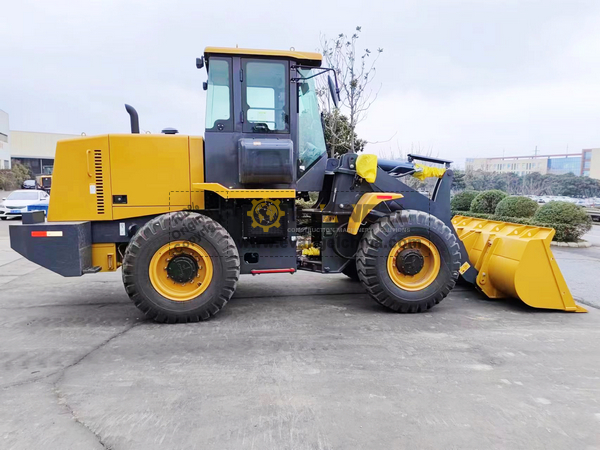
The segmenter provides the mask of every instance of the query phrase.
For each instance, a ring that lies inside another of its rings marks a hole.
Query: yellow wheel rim
[[[439,252],[434,244],[426,238],[419,236],[410,236],[403,239],[394,246],[389,253],[387,263],[387,268],[388,274],[395,285],[404,290],[411,291],[419,291],[431,285],[438,275],[440,270],[441,261]],[[401,272],[398,268],[396,262],[398,255],[403,251],[408,249],[415,250],[419,252],[423,258],[423,266],[415,275],[409,275]]]
[[[153,256],[149,265],[149,276],[153,287],[159,294],[173,301],[185,302],[195,298],[204,292],[210,284],[213,274],[213,265],[210,257],[204,248],[194,243],[186,241],[175,241],[162,246]],[[184,281],[178,276],[173,277],[174,270],[179,268],[172,265],[184,265],[186,277]]]

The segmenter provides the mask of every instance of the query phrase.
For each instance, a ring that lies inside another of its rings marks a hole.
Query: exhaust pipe
[[[125,104],[125,108],[127,112],[130,116],[131,129],[131,133],[135,134],[139,134],[139,120],[137,111],[131,106],[127,104]]]

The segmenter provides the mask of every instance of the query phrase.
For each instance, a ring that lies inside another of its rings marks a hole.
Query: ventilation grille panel
[[[102,154],[102,150],[98,149],[94,151],[94,168],[96,188],[96,193],[97,213],[101,215],[105,214],[105,203],[104,184],[103,175]]]

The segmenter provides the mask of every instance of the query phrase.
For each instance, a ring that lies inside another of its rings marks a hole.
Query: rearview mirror
[[[336,86],[331,76],[329,74],[328,76],[328,83],[331,96],[335,107],[338,108],[339,102],[339,91]]]

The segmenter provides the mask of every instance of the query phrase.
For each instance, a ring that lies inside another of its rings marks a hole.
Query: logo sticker
[[[281,211],[280,206],[280,200],[260,199],[262,200],[252,200],[252,209],[246,213],[252,220],[252,227],[255,228],[259,227],[263,229],[264,232],[268,232],[269,229],[273,227],[281,227],[280,219],[285,216],[285,212]]]

